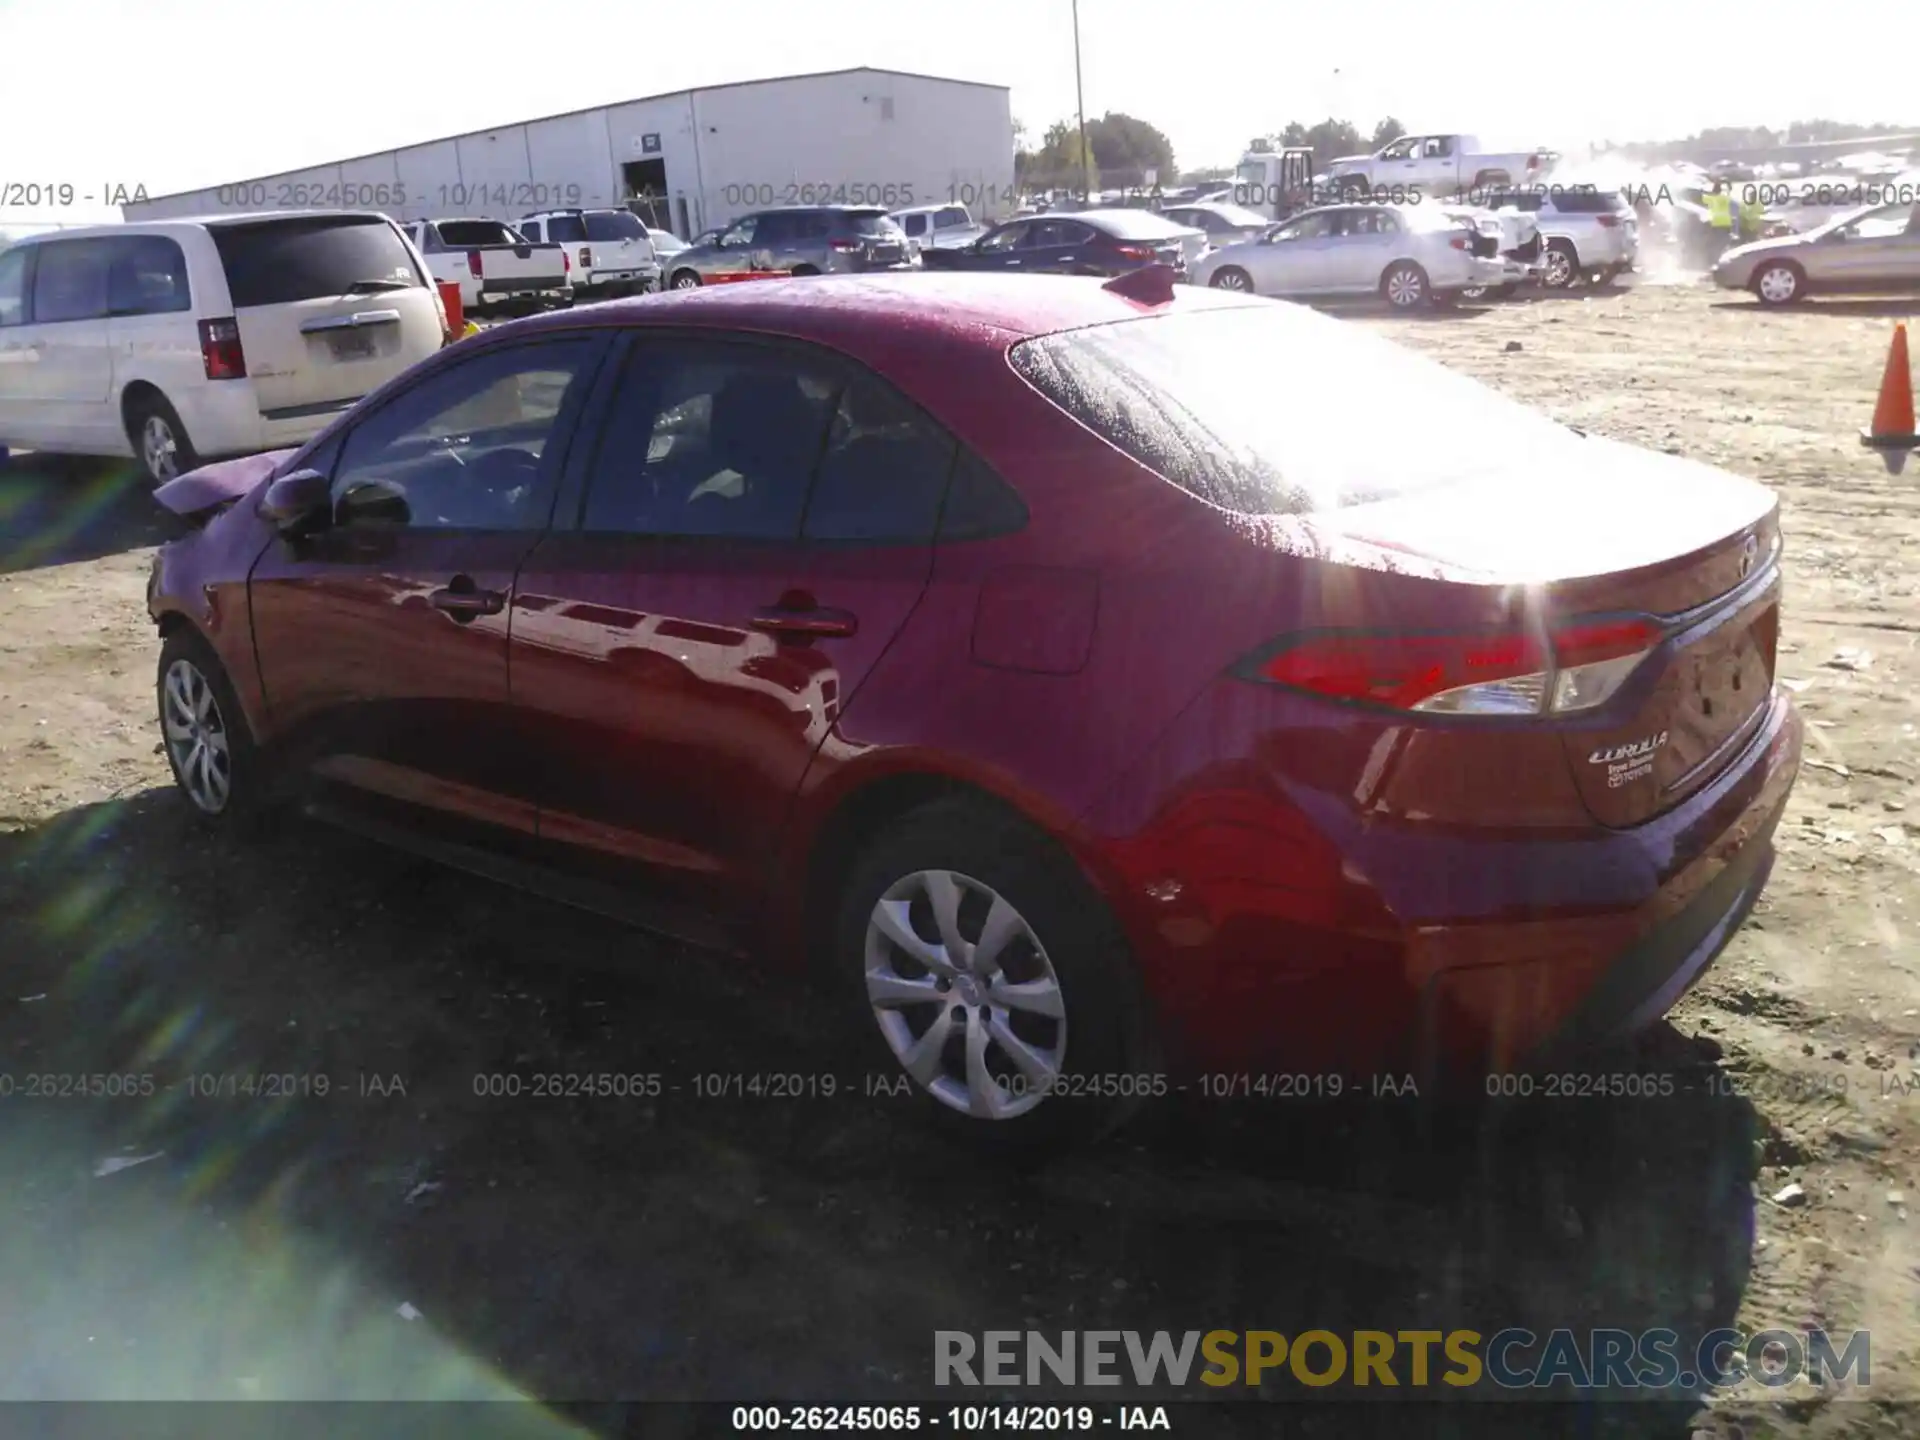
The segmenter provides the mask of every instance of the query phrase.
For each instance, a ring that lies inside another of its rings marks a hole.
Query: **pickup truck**
[[[650,292],[660,287],[661,269],[646,226],[631,210],[617,208],[587,209],[574,208],[537,212],[522,217],[518,225],[526,235],[563,246],[570,256],[575,293],[582,300],[608,299]]]
[[[435,280],[455,282],[460,285],[462,308],[469,313],[483,313],[507,303],[569,304],[572,298],[569,261],[561,245],[532,243],[502,221],[484,219],[417,220],[406,227],[406,233],[422,253]]]
[[[1547,149],[1513,152],[1483,152],[1478,137],[1464,133],[1404,135],[1370,155],[1340,157],[1329,163],[1325,183],[1349,199],[1365,192],[1390,192],[1386,197],[1399,201],[1426,196],[1445,197],[1495,186],[1543,183],[1560,155]]]

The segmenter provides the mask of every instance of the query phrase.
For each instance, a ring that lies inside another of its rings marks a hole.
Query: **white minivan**
[[[0,253],[0,447],[70,454],[136,457],[150,481],[162,483],[208,459],[298,445],[367,393],[439,349],[448,340],[445,312],[422,257],[390,218],[369,212],[309,211],[137,223],[57,231],[21,240]]]

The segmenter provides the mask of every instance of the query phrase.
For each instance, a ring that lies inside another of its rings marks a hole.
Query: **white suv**
[[[162,483],[210,458],[300,445],[356,401],[447,343],[446,314],[420,254],[390,219],[376,213],[316,210],[138,223],[54,231],[0,250],[0,446],[58,453],[136,457],[149,480]]]
[[[1533,216],[1546,246],[1541,283],[1549,288],[1564,289],[1583,277],[1602,286],[1636,267],[1639,246],[1638,221],[1630,202],[1622,192],[1590,186],[1540,185],[1499,189],[1475,200],[1489,208],[1504,211],[1516,210]]]

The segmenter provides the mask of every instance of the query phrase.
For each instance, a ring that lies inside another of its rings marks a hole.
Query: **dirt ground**
[[[1659,1062],[1702,1081],[1670,1100],[1534,1102],[1488,1116],[1475,1136],[1439,1139],[1403,1116],[1175,1098],[1117,1141],[1033,1175],[1009,1175],[948,1152],[884,1098],[702,1099],[699,1074],[818,1071],[841,1030],[819,1002],[672,946],[291,820],[250,850],[199,838],[163,788],[142,584],[161,520],[112,468],[18,464],[0,475],[0,1071],[14,1087],[0,1102],[0,1398],[494,1396],[926,1401],[935,1329],[1704,1328],[1871,1330],[1873,1383],[1541,1412],[1455,1411],[1452,1434],[1680,1436],[1738,1418],[1749,1437],[1920,1434],[1920,1220],[1920,973],[1904,943],[1920,842],[1920,766],[1915,756],[1920,500],[1857,446],[1901,302],[1833,301],[1778,315],[1689,286],[1650,286],[1372,324],[1571,423],[1752,474],[1783,497],[1790,586],[1781,672],[1810,720],[1809,753],[1760,910],[1658,1039]],[[544,1071],[662,1076],[658,1097],[561,1100],[478,1095],[474,1076]],[[27,1097],[29,1075],[153,1076],[150,1095]],[[243,1072],[292,1076],[291,1096],[197,1095],[194,1077]],[[1349,1404],[1327,1435],[1404,1423]]]

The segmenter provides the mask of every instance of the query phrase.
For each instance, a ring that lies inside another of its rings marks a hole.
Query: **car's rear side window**
[[[186,312],[192,307],[186,259],[178,243],[160,234],[116,238],[109,276],[109,307],[115,317]]]
[[[423,286],[425,282],[399,233],[382,217],[313,216],[209,227],[226,272],[232,303],[236,309],[345,296],[357,282],[381,280]]]
[[[104,318],[108,311],[108,279],[114,241],[102,238],[43,242],[39,247],[33,289],[33,319],[36,324]]]
[[[808,540],[925,543],[933,539],[956,450],[954,439],[890,388],[865,375],[854,379],[842,394],[815,474],[802,534]]]
[[[1305,514],[1387,499],[1463,479],[1483,468],[1489,445],[1512,447],[1566,438],[1566,431],[1538,413],[1391,341],[1295,306],[1266,304],[1158,315],[1036,337],[1013,347],[1012,366],[1038,391],[1098,435],[1186,491],[1225,510],[1246,515]],[[1419,465],[1402,463],[1415,450]]]
[[[0,252],[0,327],[19,325],[25,321],[25,279],[28,248],[23,246]]]

